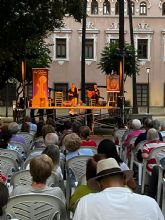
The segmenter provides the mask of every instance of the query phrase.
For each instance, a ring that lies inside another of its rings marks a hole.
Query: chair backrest
[[[23,161],[22,160],[21,156],[17,151],[5,149],[0,149],[0,156],[3,156],[8,157],[14,160],[19,164],[17,165],[21,165]]]
[[[115,137],[118,138],[119,142],[119,145],[122,145],[122,138],[127,129],[125,128],[121,128],[123,129],[117,129],[114,134]]]
[[[14,188],[19,185],[31,185],[32,181],[32,178],[29,170],[21,170],[23,171],[19,171],[14,174],[11,179],[10,185],[14,186],[12,187]],[[47,180],[46,185],[56,187],[60,187],[60,182],[58,177],[53,171],[51,175]]]
[[[70,159],[66,162],[66,168],[68,169],[70,168],[73,172],[77,181],[78,182],[81,177],[86,173],[86,164],[89,158],[90,160],[91,156],[87,156],[81,155],[79,156],[77,156]]]
[[[18,152],[25,157],[26,157],[26,156],[28,152],[27,153],[27,148],[25,144],[18,142],[14,141],[10,141],[9,143],[10,145],[15,147]]]
[[[144,147],[144,145],[146,142],[146,140],[143,141],[139,142],[135,148],[133,150],[134,155],[134,159],[137,160],[137,154],[140,149],[142,151]]]
[[[0,172],[3,174],[7,177],[7,181],[10,181],[11,177],[15,172],[19,170],[19,169],[18,165],[16,161],[8,157],[4,156],[0,156]]]
[[[27,146],[27,148],[29,151],[33,140],[33,135],[27,132],[20,132],[19,135],[23,137]]]
[[[6,209],[6,212],[8,219],[10,218],[25,220],[42,220],[65,220],[67,219],[66,214],[66,209],[62,201],[58,198],[54,196],[48,195],[43,195],[38,194],[34,193],[36,194],[18,195],[20,196],[11,197],[8,202]]]
[[[148,158],[146,159],[149,160],[153,158],[155,158],[159,156],[159,154],[164,154],[165,156],[165,143],[162,143],[160,144],[155,148],[152,149],[150,153]]]

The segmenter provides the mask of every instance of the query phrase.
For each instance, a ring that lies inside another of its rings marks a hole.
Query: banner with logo
[[[34,68],[32,69],[33,79],[33,92],[32,107],[48,107],[48,69],[44,68]]]

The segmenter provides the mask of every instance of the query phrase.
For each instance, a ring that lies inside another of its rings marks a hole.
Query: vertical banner
[[[119,86],[120,82],[119,84],[120,78],[119,80],[119,75],[114,74],[112,75],[107,75],[106,77],[107,91],[108,92],[114,92],[119,93],[120,91],[120,84]]]
[[[48,107],[48,69],[44,68],[34,68],[32,69],[33,79],[33,92],[32,107]]]

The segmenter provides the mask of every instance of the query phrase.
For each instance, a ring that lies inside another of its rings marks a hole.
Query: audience
[[[95,141],[90,139],[91,130],[90,129],[88,126],[81,126],[80,129],[80,133],[81,141],[80,146],[85,147],[96,147],[96,143]]]
[[[25,139],[20,135],[19,134],[18,132],[20,131],[19,126],[16,122],[13,122],[9,123],[8,127],[10,134],[11,132],[12,137],[10,138],[10,142],[13,141],[14,142],[18,142],[23,144],[26,145]]]
[[[30,125],[26,122],[22,122],[21,128],[21,132],[24,132],[29,133],[30,131]]]
[[[142,156],[145,160],[146,159],[148,158],[150,153],[153,149],[158,147],[163,146],[165,145],[165,143],[159,140],[159,136],[158,131],[154,128],[152,128],[148,130],[147,135],[147,141],[144,145],[143,151],[142,152]],[[150,159],[147,163],[146,167],[148,172],[151,173],[152,171],[153,166],[157,165],[156,164],[156,160],[157,159],[154,158]]]
[[[163,139],[165,136],[165,121],[163,121],[161,122],[160,133]]]
[[[12,191],[11,196],[14,196],[22,194],[33,193],[37,193],[53,195],[57,197],[63,201],[65,204],[65,199],[64,195],[62,191],[59,187],[48,187],[46,184],[46,182],[48,178],[51,174],[52,173],[53,165],[52,159],[48,156],[44,154],[40,155],[42,156],[34,157],[30,162],[30,173],[32,177],[32,184],[30,185],[25,185],[27,186],[22,185],[18,186]]]
[[[155,220],[164,220],[163,215],[156,201],[151,198],[144,195],[135,194],[128,188],[124,187],[124,182],[127,177],[124,171],[121,170],[117,162],[114,158],[110,158],[101,160],[97,164],[97,171],[96,176],[92,181],[98,182],[101,192],[89,194],[80,199],[75,212],[73,220],[84,220],[88,219],[107,220],[111,219],[136,220],[146,219]]]
[[[153,120],[152,120],[148,118],[144,121],[144,124],[145,132],[140,134],[139,135],[135,141],[134,146],[134,147],[138,146],[136,145],[141,142],[142,141],[148,140],[147,139],[147,131],[151,128],[153,128],[155,124],[156,128],[157,127],[156,122],[156,120],[154,124],[153,126]],[[159,132],[159,140],[162,141],[163,141],[161,134]]]
[[[53,166],[53,171],[56,173],[60,180],[63,180],[62,169],[61,171],[60,164],[60,154],[59,147],[57,145],[51,144],[52,145],[48,145],[43,151],[42,154],[45,154],[51,158],[53,162],[54,168]]]
[[[81,155],[91,156],[93,155],[93,151],[91,149],[85,148],[80,148],[81,139],[80,138],[76,133],[72,133],[67,135],[66,135],[64,139],[64,145],[66,149],[66,161],[74,157]]]
[[[123,162],[121,158],[120,158],[116,148],[116,146],[113,141],[112,141],[108,139],[105,139],[103,140],[99,143],[98,148],[97,150],[99,154],[105,154],[107,158],[114,158],[117,162],[119,164],[120,168],[122,171],[126,171],[129,170],[129,169],[126,163]],[[126,184],[129,187],[133,190],[137,189],[136,188],[136,184],[133,178],[133,173],[132,171],[132,175],[128,180]]]

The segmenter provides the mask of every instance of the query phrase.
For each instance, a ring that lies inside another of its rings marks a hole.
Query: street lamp
[[[146,70],[148,78],[148,99],[147,108],[147,112],[149,115],[150,102],[149,88],[150,76],[149,72],[150,74],[150,68],[146,68]]]

